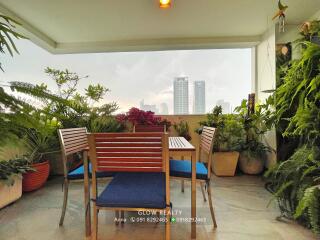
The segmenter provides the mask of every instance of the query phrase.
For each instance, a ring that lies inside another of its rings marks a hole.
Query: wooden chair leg
[[[93,227],[92,232],[92,240],[97,240],[98,228],[98,210],[94,202],[93,211],[93,220],[92,229]]]
[[[184,193],[185,186],[184,181],[185,180],[181,180],[181,192]],[[184,156],[182,156],[181,158],[182,162],[184,160]]]
[[[115,224],[118,225],[119,225],[119,212],[117,209],[115,212]]]
[[[124,224],[125,223],[124,218],[124,211],[121,211],[121,224]]]
[[[210,182],[208,182],[208,193],[209,205],[212,219],[214,226],[214,228],[217,228],[217,224],[216,222],[214,210],[213,208],[212,195],[211,191]]]
[[[201,189],[203,197],[203,198],[205,202],[207,201],[206,196],[206,194],[204,189],[204,185],[201,181],[200,184]]]
[[[167,209],[166,212],[166,216],[165,231],[165,240],[170,240],[171,234],[171,224],[170,226],[171,222],[170,209]]]
[[[64,182],[63,190],[64,192],[64,196],[62,210],[60,219],[59,224],[59,226],[62,226],[63,224],[66,211],[68,199],[68,186],[69,182],[68,179],[65,179]]]
[[[185,193],[184,192],[184,188],[185,184],[184,186],[184,180],[181,180],[181,192]]]

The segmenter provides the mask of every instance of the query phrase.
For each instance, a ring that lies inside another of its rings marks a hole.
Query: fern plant
[[[300,46],[301,52],[301,58],[293,61],[289,64],[280,85],[275,92],[276,106],[276,125],[278,130],[287,141],[296,142],[295,145],[299,146],[293,155],[286,160],[280,163],[266,173],[269,180],[267,187],[274,195],[274,197],[278,202],[282,215],[296,220],[312,228],[315,233],[320,234],[320,214],[319,210],[320,198],[319,188],[320,182],[320,93],[320,44],[314,41],[314,37],[320,37],[320,21],[314,21],[303,25],[301,32],[303,38],[297,41]]]
[[[315,185],[304,190],[303,195],[299,202],[299,204],[296,209],[295,211],[294,218],[297,219],[304,215],[309,219],[310,224],[312,228],[315,233],[320,235],[320,201],[319,203],[320,195],[320,185]]]
[[[312,211],[318,206],[315,205],[307,199],[310,194],[308,189],[320,184],[320,162],[319,147],[312,147],[305,145],[300,148],[286,161],[280,163],[267,171],[265,175],[270,181],[267,188],[274,194],[274,197],[278,202],[282,215],[289,218],[295,218],[304,223],[309,224],[314,230],[316,233],[320,222],[314,221],[314,215],[307,214],[307,210]],[[319,197],[317,194],[311,197]],[[319,203],[319,198],[316,199]]]
[[[13,39],[21,39],[25,38],[25,37],[16,31],[16,26],[21,24],[16,21],[13,19],[9,17],[4,15],[0,15],[0,53],[4,55],[7,51],[12,57],[14,52],[19,53],[17,49]],[[3,72],[3,70],[2,66],[0,61],[0,68]]]

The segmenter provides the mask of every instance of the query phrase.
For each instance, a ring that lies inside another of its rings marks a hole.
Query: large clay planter
[[[48,178],[50,169],[49,161],[47,161],[45,162],[31,165],[33,166],[31,167],[35,169],[34,173],[33,171],[23,174],[23,179],[22,184],[23,192],[30,192],[38,189],[42,187],[46,182]]]
[[[17,200],[22,196],[22,177],[20,176],[16,176],[12,179],[14,179],[14,184],[12,185],[6,185],[4,182],[0,181],[0,209]]]
[[[212,170],[216,176],[234,176],[235,174],[236,169],[239,157],[239,152],[215,152],[213,153],[212,162]]]
[[[261,174],[264,168],[264,160],[251,157],[247,152],[241,152],[240,155],[239,162],[239,166],[241,171],[246,174],[252,175],[256,175]]]

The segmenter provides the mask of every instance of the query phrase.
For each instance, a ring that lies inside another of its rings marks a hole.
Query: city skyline
[[[150,111],[156,113],[154,114],[159,114],[159,111],[156,105],[154,104],[146,104],[144,103],[144,99],[140,101],[140,109],[144,111]]]
[[[0,82],[20,81],[36,84],[47,84],[49,89],[54,92],[58,92],[54,82],[44,72],[44,68],[49,67],[62,70],[67,69],[72,72],[76,72],[80,76],[90,76],[85,80],[79,80],[78,91],[83,94],[88,84],[101,84],[110,90],[99,104],[111,102],[117,102],[119,106],[117,113],[123,113],[132,107],[139,107],[142,99],[149,104],[155,104],[159,108],[161,103],[167,103],[169,114],[173,114],[173,79],[178,76],[188,76],[190,80],[206,80],[206,112],[210,112],[219,99],[223,99],[233,106],[239,105],[242,99],[246,98],[251,89],[251,49],[222,49],[188,50],[141,52],[120,52],[110,53],[72,54],[53,55],[40,48],[27,40],[21,40],[16,43],[20,53],[13,57],[4,55],[2,61],[5,73],[0,72]],[[189,112],[192,113],[192,97],[193,91],[190,90]],[[233,71],[229,71],[232,67]]]

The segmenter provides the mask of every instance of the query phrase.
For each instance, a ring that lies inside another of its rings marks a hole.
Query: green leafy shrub
[[[240,142],[244,137],[244,129],[242,124],[238,115],[234,114],[222,114],[222,110],[221,106],[215,106],[212,112],[207,114],[207,120],[199,123],[202,126],[207,126],[216,128],[217,130],[215,137],[214,148],[213,146],[213,151],[219,151],[217,152],[226,151],[238,151],[240,148]],[[196,131],[201,134],[201,128]]]
[[[183,137],[190,142],[191,138],[189,131],[189,126],[187,122],[185,121],[181,121],[178,123],[174,123],[173,128],[174,126],[174,128],[177,132],[179,136]]]
[[[18,159],[14,159],[6,161],[4,160],[0,161],[0,181],[2,181],[6,183],[8,185],[13,185],[14,181],[13,177],[27,172],[28,171],[33,171],[33,170],[29,165],[29,163],[27,159],[23,158],[16,158]]]
[[[60,146],[58,138],[57,129],[62,128],[87,127],[88,131],[93,132],[114,132],[123,130],[123,126],[117,122],[113,114],[118,108],[117,103],[109,103],[97,106],[98,101],[100,101],[109,90],[101,85],[89,85],[85,90],[83,95],[79,94],[77,87],[80,80],[88,76],[82,77],[67,70],[59,70],[48,68],[44,70],[56,84],[57,88],[56,94],[49,90],[45,84],[35,85],[29,83],[17,82],[10,82],[9,85],[12,92],[5,91],[4,87],[0,87],[0,121],[0,129],[5,139],[12,134],[23,140],[28,152],[26,155],[30,163],[35,163],[45,161],[48,154],[59,152]],[[21,98],[15,93],[23,94],[27,96],[26,98]]]
[[[248,111],[247,100],[243,100],[240,106],[236,107],[235,111],[238,112],[240,121],[243,126],[244,130],[244,138],[241,139],[239,143],[240,147],[239,148],[241,152],[245,152],[254,159],[258,159],[265,160],[266,155],[271,149],[262,142],[262,138],[266,132],[272,128],[273,120],[273,111],[271,107],[273,103],[273,98],[268,98],[264,104],[255,104],[254,112],[250,113]]]

